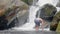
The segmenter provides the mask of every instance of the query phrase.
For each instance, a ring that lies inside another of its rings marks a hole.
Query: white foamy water
[[[39,10],[39,8],[40,7],[44,5],[44,4],[48,4],[47,3],[54,5],[55,7],[56,5],[58,1],[59,0],[55,1],[57,0],[40,0],[35,4],[39,6],[39,7],[38,7],[34,6],[31,6],[29,10],[29,23],[27,23],[21,26],[22,27],[16,27],[12,29],[16,30],[29,31],[34,31],[36,29],[32,28],[35,26],[34,21],[37,10]],[[44,30],[49,31],[49,28],[45,28]],[[43,29],[38,29],[41,30]]]
[[[43,5],[48,3],[53,5],[56,6],[56,5],[58,1],[59,0],[39,0],[36,4],[40,6],[44,6]]]

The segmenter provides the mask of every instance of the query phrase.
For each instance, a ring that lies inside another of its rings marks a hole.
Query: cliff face
[[[15,22],[17,20],[16,18],[13,17],[17,17],[19,21],[19,23],[18,24],[21,25],[24,24],[27,19],[29,14],[28,14],[29,12],[28,12],[28,8],[30,7],[27,4],[20,0],[0,0],[0,18],[4,18],[4,19],[0,19],[0,28],[2,28],[3,29],[7,27],[7,25],[9,23],[9,25],[8,25],[9,27],[15,26],[15,24],[17,24],[17,22]],[[10,22],[12,18],[15,18],[12,20],[12,22]],[[7,20],[7,22],[5,22]],[[1,21],[3,21],[2,23]],[[14,15],[17,15],[17,16]],[[5,16],[3,17],[3,16]],[[9,22],[10,22],[10,23]]]

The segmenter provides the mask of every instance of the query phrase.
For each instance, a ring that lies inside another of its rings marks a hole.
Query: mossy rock
[[[58,12],[57,13],[55,16],[56,17],[59,19],[60,19],[60,11]]]
[[[36,17],[38,17],[38,14],[40,18],[42,18],[43,19],[51,22],[52,21],[54,16],[57,11],[56,7],[52,6],[54,5],[48,4],[46,4],[42,6],[42,8],[37,11]],[[40,16],[39,14],[39,12],[40,12]]]
[[[53,6],[53,5],[50,4],[46,4],[43,7],[41,11],[44,11],[45,12],[45,16],[50,16],[55,14],[57,10],[56,7]],[[55,12],[55,13],[52,12]],[[53,13],[53,14],[52,13]]]
[[[60,18],[60,11],[56,13],[53,19],[54,22],[59,22]]]
[[[58,23],[54,22],[56,23],[52,22],[50,25],[50,30],[52,31],[56,31]]]
[[[50,25],[50,30],[52,31],[56,31],[58,25],[60,20],[60,10],[54,17],[52,23]]]

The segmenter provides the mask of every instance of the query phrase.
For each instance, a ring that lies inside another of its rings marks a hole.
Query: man
[[[42,31],[43,29],[44,22],[41,18],[37,18],[34,20],[35,24],[35,29],[38,30],[39,30],[40,24],[41,23],[42,23],[41,28],[42,26]]]

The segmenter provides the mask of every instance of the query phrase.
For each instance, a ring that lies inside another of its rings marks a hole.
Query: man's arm
[[[41,22],[42,20],[42,25],[41,26],[43,32],[44,26],[44,20],[40,18]]]

